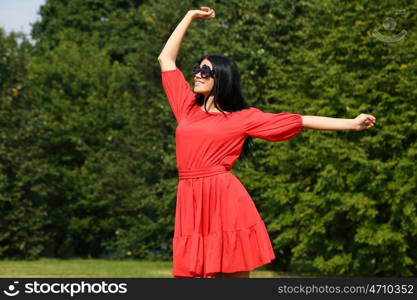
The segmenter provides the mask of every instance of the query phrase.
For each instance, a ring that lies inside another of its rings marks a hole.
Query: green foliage
[[[281,69],[270,73],[262,86],[263,97],[259,101],[266,101],[268,111],[287,111],[310,115],[319,115],[341,118],[353,118],[361,113],[369,113],[377,117],[377,128],[368,132],[305,132],[281,146],[279,151],[275,145],[266,143],[253,168],[258,171],[248,170],[244,176],[274,237],[274,243],[280,254],[278,265],[287,268],[309,264],[325,275],[376,276],[409,276],[416,273],[415,264],[416,253],[412,246],[416,241],[416,222],[409,219],[416,217],[416,169],[413,165],[416,135],[416,112],[414,107],[416,70],[413,66],[416,52],[415,33],[408,33],[405,39],[392,44],[382,42],[367,33],[377,26],[397,8],[387,4],[381,11],[378,4],[371,2],[300,1],[294,9],[299,12],[293,23],[292,41],[286,64],[270,64],[269,70]],[[416,21],[412,3],[403,3],[409,14],[406,19],[397,18],[399,28],[412,28]],[[271,51],[270,58],[279,58],[278,51]]]
[[[1,130],[0,135],[0,257],[25,258],[31,259],[37,257],[43,249],[42,245],[49,238],[48,233],[43,230],[48,224],[48,209],[41,199],[47,193],[43,179],[47,170],[47,165],[45,161],[45,153],[40,149],[33,146],[37,136],[37,128],[33,121],[36,114],[31,110],[31,106],[25,95],[26,65],[31,46],[24,36],[17,34],[6,35],[0,29],[0,126]]]
[[[416,7],[413,1],[401,1],[405,16],[392,15],[399,6],[388,1],[323,1],[211,0],[203,4],[216,9],[216,20],[195,21],[184,39],[177,64],[191,80],[189,69],[195,60],[207,53],[219,53],[233,58],[238,64],[246,97],[251,105],[268,112],[286,112],[342,118],[353,118],[364,112],[377,117],[376,127],[368,132],[332,132],[305,130],[293,139],[279,144],[256,140],[254,160],[246,166],[238,162],[233,171],[247,187],[268,227],[277,256],[272,266],[285,271],[313,271],[330,276],[408,276],[416,274],[417,253],[413,246],[417,243],[416,192],[416,77]],[[169,259],[171,254],[177,178],[174,131],[176,124],[162,90],[157,56],[175,27],[187,11],[203,5],[195,1],[75,0],[48,0],[41,10],[42,19],[34,25],[33,36],[36,43],[33,47],[25,41],[18,45],[18,36],[0,34],[0,128],[0,257],[31,258],[47,254],[51,247],[53,256],[84,256],[122,258]],[[370,35],[388,16],[396,19],[398,31],[406,29],[407,35],[397,43],[386,43]]]

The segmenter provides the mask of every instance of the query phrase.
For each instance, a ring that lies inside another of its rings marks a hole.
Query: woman
[[[276,142],[287,140],[295,136],[304,128],[320,130],[360,130],[373,128],[376,118],[370,115],[360,114],[356,119],[344,119],[315,116],[307,116],[291,113],[268,113],[247,105],[241,94],[239,76],[236,65],[227,57],[216,55],[210,55],[202,57],[193,69],[194,81],[193,92],[175,62],[183,38],[191,22],[198,19],[207,20],[215,17],[215,10],[202,6],[200,10],[190,10],[178,25],[168,40],[158,58],[161,67],[162,83],[168,100],[178,124],[176,131],[176,153],[179,176],[173,244],[173,277],[249,277],[251,271],[275,259],[274,252],[265,226],[250,196],[236,176],[230,172],[236,160],[247,145],[246,140],[254,137]]]

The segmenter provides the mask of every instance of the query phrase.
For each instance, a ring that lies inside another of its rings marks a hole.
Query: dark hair
[[[240,82],[240,75],[236,63],[228,57],[220,55],[210,54],[202,57],[197,62],[199,65],[205,58],[211,62],[214,72],[214,87],[207,96],[197,93],[195,103],[200,106],[204,106],[204,108],[207,112],[206,101],[210,95],[214,95],[214,106],[223,113],[225,112],[234,112],[249,108],[249,106],[242,94]],[[252,155],[253,145],[253,137],[248,136],[245,140],[241,154],[238,159],[243,158],[247,159]]]

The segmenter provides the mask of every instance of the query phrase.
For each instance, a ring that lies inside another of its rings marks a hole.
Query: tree
[[[38,256],[43,248],[43,244],[50,236],[45,230],[48,223],[48,211],[42,200],[44,193],[43,177],[47,171],[47,166],[41,149],[32,146],[38,136],[36,125],[33,121],[36,114],[26,96],[25,84],[26,80],[26,63],[31,50],[31,45],[22,34],[14,33],[7,35],[0,28],[0,169],[0,257],[7,258],[27,258],[32,259]]]

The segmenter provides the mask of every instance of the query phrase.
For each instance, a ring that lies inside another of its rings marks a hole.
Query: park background
[[[246,98],[250,105],[268,112],[286,112],[342,118],[353,118],[364,112],[377,117],[375,128],[363,132],[305,130],[289,141],[277,143],[256,139],[253,159],[237,162],[232,171],[245,185],[267,226],[277,257],[266,269],[285,272],[308,272],[322,276],[417,276],[417,142],[416,1],[266,0],[181,1],[165,0],[46,0],[39,10],[40,18],[33,26],[30,38],[21,33],[0,31],[0,271],[7,261],[35,261],[41,258],[161,261],[171,261],[177,177],[175,154],[175,120],[163,92],[157,58],[170,34],[188,10],[208,5],[216,10],[216,18],[208,21],[194,21],[182,45],[177,63],[189,81],[193,63],[205,53],[218,53],[231,57],[238,65]],[[400,39],[386,40],[401,32],[407,32]]]

